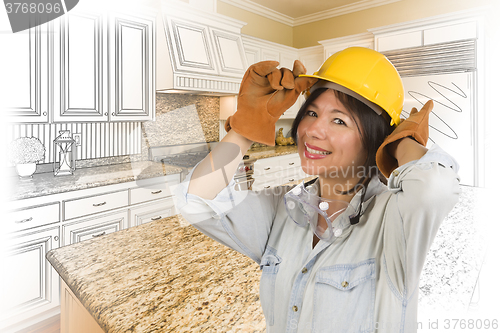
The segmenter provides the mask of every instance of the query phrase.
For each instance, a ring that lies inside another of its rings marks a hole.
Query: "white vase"
[[[28,163],[24,164],[17,164],[16,167],[17,172],[21,179],[31,179],[36,170],[36,163]]]

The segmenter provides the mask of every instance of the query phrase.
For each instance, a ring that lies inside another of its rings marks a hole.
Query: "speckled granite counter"
[[[286,155],[291,154],[297,153],[297,145],[285,146],[279,146],[277,145],[273,147],[272,146],[268,146],[253,148],[249,149],[246,154],[250,156],[250,158],[260,159]]]
[[[217,243],[199,232],[181,218],[177,216],[160,220],[87,241],[54,250],[48,253],[47,258],[81,302],[89,311],[104,330],[110,332],[265,332],[265,320],[259,303],[259,288],[260,270],[256,263],[240,254]]]
[[[183,170],[177,167],[163,165],[162,163],[158,163],[147,161],[134,162],[87,168],[77,169],[73,175],[56,177],[51,173],[47,173],[35,174],[31,180],[21,180],[14,178],[11,183],[10,200],[17,200],[59,193],[121,183],[179,173]]]

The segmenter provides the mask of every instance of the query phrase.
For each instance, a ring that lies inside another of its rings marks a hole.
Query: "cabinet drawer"
[[[63,246],[73,244],[78,242],[103,236],[127,228],[128,211],[126,210],[121,211],[105,215],[97,218],[93,217],[77,221],[63,225],[62,229],[63,239]]]
[[[298,152],[297,154],[293,154],[288,157],[284,158],[279,161],[280,165],[280,167],[284,169],[289,168],[293,168],[300,167],[301,165],[300,156],[299,158]]]
[[[268,158],[257,160],[254,164],[254,176],[258,176],[275,172],[280,170],[280,163],[279,158],[273,157],[272,158]]]
[[[87,215],[94,214],[121,207],[124,207],[128,205],[128,190],[124,190],[118,192],[110,193],[66,201],[63,203],[64,207],[64,219],[67,220]]]
[[[132,205],[153,200],[167,197],[172,195],[169,187],[166,182],[140,187],[130,189],[130,204]]]
[[[154,221],[175,215],[177,214],[175,207],[174,202],[172,197],[163,199],[148,203],[136,206],[130,209],[130,223],[129,223],[131,227]]]
[[[8,232],[13,232],[58,222],[60,221],[60,209],[59,202],[55,202],[46,205],[29,207],[21,210],[12,211],[7,214],[8,228]]]

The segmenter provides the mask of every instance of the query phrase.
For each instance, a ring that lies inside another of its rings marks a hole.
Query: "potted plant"
[[[36,162],[43,160],[45,156],[45,148],[39,139],[34,137],[21,137],[11,142],[9,154],[11,162],[16,165],[16,170],[21,178],[31,178],[36,170]]]

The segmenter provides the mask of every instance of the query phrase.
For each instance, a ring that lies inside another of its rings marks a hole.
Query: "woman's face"
[[[298,149],[301,160],[301,166],[305,173],[333,179],[337,178],[339,182],[353,181],[352,186],[363,176],[363,167],[366,157],[366,153],[363,147],[360,133],[353,114],[346,109],[337,98],[333,90],[328,89],[314,100],[308,108],[297,129]]]

